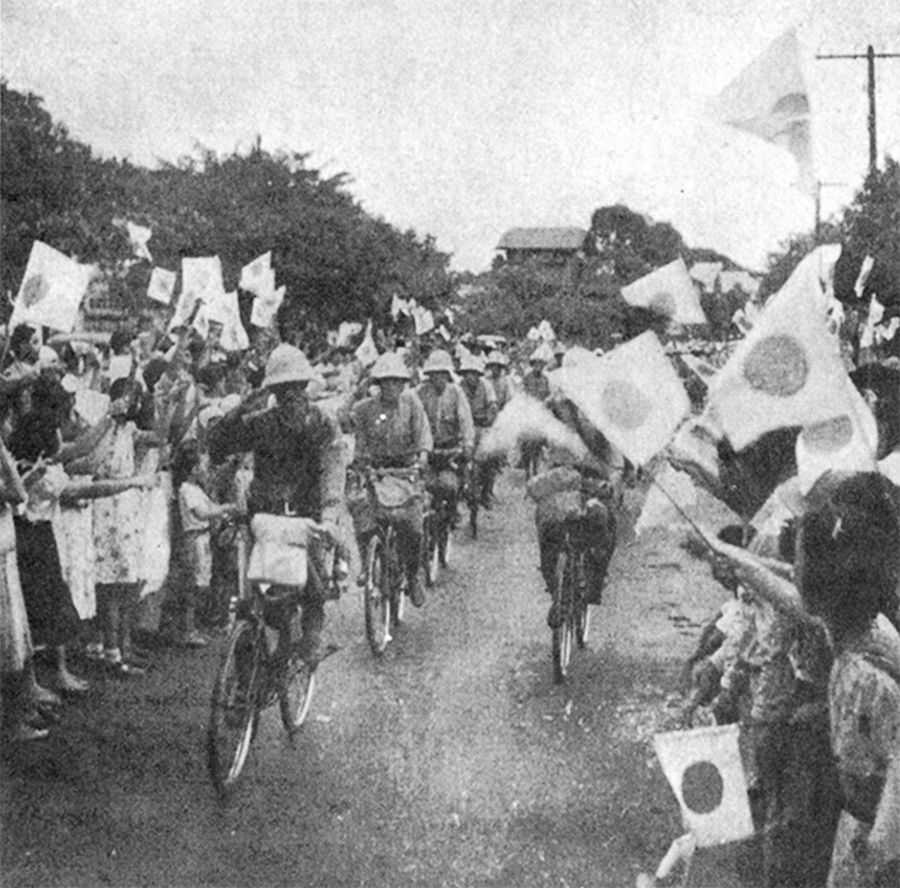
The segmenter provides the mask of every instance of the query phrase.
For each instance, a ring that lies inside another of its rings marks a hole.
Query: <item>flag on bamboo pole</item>
[[[692,279],[681,256],[676,260],[655,270],[622,288],[621,295],[629,304],[645,308],[667,317],[679,324],[705,324],[707,320],[702,308]]]
[[[589,355],[575,365],[561,368],[548,374],[551,384],[576,405],[594,426],[634,464],[643,465],[669,442],[680,423],[690,411],[690,403],[681,381],[654,333],[649,330],[600,357]]]
[[[151,273],[147,294],[148,298],[165,305],[170,304],[175,289],[177,274],[176,272],[157,267],[154,267]]]
[[[272,286],[268,288],[268,281],[271,271],[271,251],[268,251],[242,267],[239,282],[239,288],[257,295],[263,295],[274,288],[274,276]]]
[[[433,316],[431,311],[421,306],[416,305],[412,310],[413,317],[416,335],[420,336],[434,329],[435,325]]]
[[[737,451],[743,449],[768,431],[793,426],[805,426],[833,419],[853,409],[847,394],[847,373],[840,355],[838,343],[828,330],[827,301],[821,279],[828,274],[827,261],[833,252],[806,257],[779,292],[769,300],[754,326],[710,384],[709,409]]]
[[[811,195],[815,189],[811,149],[809,96],[802,69],[800,46],[795,29],[789,29],[772,43],[728,84],[710,105],[710,113],[719,122],[749,133],[789,151],[798,164],[798,186]]]
[[[217,255],[209,257],[191,257],[182,259],[182,293],[189,293],[196,297],[204,298],[209,294],[222,294],[224,290],[221,261]]]
[[[364,330],[362,324],[358,322],[341,322],[337,331],[335,345],[340,346],[344,346],[349,345],[350,340]]]
[[[37,326],[46,326],[61,332],[70,332],[76,323],[80,306],[95,270],[93,266],[83,265],[43,242],[35,240],[33,244],[8,326],[11,331],[17,325],[25,323]]]
[[[747,784],[738,746],[739,726],[731,724],[664,733],[654,736],[654,747],[664,773],[677,799],[686,828],[696,837],[698,847],[712,846],[750,838],[754,832],[747,791]]]
[[[392,319],[396,321],[399,316],[410,316],[411,312],[410,303],[406,300],[403,299],[395,293],[392,297],[391,312]]]

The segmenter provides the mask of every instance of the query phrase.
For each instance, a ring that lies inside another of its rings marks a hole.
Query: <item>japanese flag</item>
[[[838,399],[847,406],[846,412],[835,417],[803,428],[796,441],[795,450],[797,465],[797,479],[802,494],[808,492],[819,477],[827,471],[877,471],[876,457],[878,437],[876,421],[869,407],[850,379],[846,377],[843,391]]]
[[[739,726],[732,724],[659,734],[654,737],[654,746],[663,771],[677,798],[686,827],[695,837],[700,848],[746,839],[754,834],[744,772],[738,746]]]
[[[689,413],[690,403],[679,377],[666,356],[655,334],[648,331],[600,357],[589,355],[575,365],[562,368],[549,374],[551,382],[569,399],[576,404],[590,422],[633,463],[640,465],[645,463],[668,443],[683,418]]]
[[[251,324],[258,327],[266,328],[274,325],[277,312],[281,305],[287,288],[283,285],[264,295],[257,295],[253,302],[251,314]]]
[[[257,295],[267,293],[268,281],[271,274],[271,251],[268,251],[255,259],[247,265],[242,267],[239,283],[239,288]],[[275,289],[273,285],[270,289]]]
[[[74,328],[81,303],[95,270],[93,266],[82,265],[41,241],[34,241],[33,245],[8,326],[10,330],[23,323],[39,326],[43,325],[62,332],[69,332]]]
[[[680,257],[673,262],[661,267],[628,285],[622,288],[621,295],[629,304],[649,309],[680,324],[705,324],[707,320],[702,308],[690,274],[682,258]]]
[[[537,328],[538,337],[545,342],[554,342],[556,338],[556,335],[551,325],[548,320],[544,319],[540,323]]]
[[[711,383],[709,407],[736,450],[741,450],[768,431],[782,427],[811,425],[840,416],[852,409],[847,386],[847,375],[836,339],[829,333],[826,298],[819,271],[815,265],[804,260],[781,290],[770,299],[752,329]]]
[[[175,289],[177,273],[161,268],[154,268],[151,273],[150,281],[148,285],[147,296],[151,299],[162,304],[168,305],[171,301]]]

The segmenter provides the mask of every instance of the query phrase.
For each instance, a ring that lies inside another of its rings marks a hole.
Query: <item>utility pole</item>
[[[818,54],[814,57],[818,60],[843,59],[867,59],[869,109],[868,118],[869,148],[869,175],[874,174],[877,170],[876,106],[875,58],[900,58],[900,53],[876,53],[870,43],[865,54]]]

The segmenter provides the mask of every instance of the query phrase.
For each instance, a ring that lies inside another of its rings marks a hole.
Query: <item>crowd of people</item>
[[[347,500],[346,469],[408,471],[409,503],[394,514],[407,593],[415,607],[426,601],[421,571],[424,492],[447,483],[446,453],[460,456],[452,504],[466,483],[485,509],[494,503],[494,484],[506,456],[478,445],[517,391],[540,403],[583,443],[579,457],[536,436],[519,442],[513,456],[524,469],[535,508],[541,572],[551,590],[563,516],[575,493],[584,518],[587,600],[598,604],[616,540],[617,513],[630,467],[602,433],[550,383],[547,370],[578,359],[578,349],[474,339],[395,342],[366,367],[350,345],[333,346],[310,360],[301,342],[262,343],[245,353],[226,353],[185,327],[158,336],[121,329],[100,345],[76,334],[39,343],[38,332],[22,325],[12,331],[0,384],[3,554],[0,588],[4,721],[9,736],[21,742],[45,737],[57,718],[61,699],[88,689],[70,664],[95,662],[119,676],[139,678],[152,663],[152,652],[138,646],[141,603],[151,593],[165,596],[157,633],[171,643],[200,648],[228,621],[228,600],[237,568],[230,547],[216,545],[215,526],[235,513],[301,515],[327,526],[338,543],[338,569],[347,570],[352,545],[341,537],[341,515],[349,507],[360,546],[372,531],[371,510]],[[900,850],[900,637],[896,633],[900,560],[900,497],[890,477],[900,436],[879,411],[879,394],[861,386],[879,421],[879,453],[885,472],[828,473],[800,493],[794,479],[777,487],[756,522],[705,534],[701,546],[730,595],[693,657],[686,722],[704,710],[714,722],[740,722],[760,848],[744,874],[768,885],[897,885]],[[283,644],[296,644],[311,662],[321,656],[326,594],[312,582],[287,607],[302,607],[302,638],[289,638],[286,615],[272,616]],[[673,456],[673,462],[714,493],[717,482],[703,467]],[[51,664],[49,679],[38,680],[34,657],[41,649]],[[561,617],[551,606],[546,619],[553,628]]]

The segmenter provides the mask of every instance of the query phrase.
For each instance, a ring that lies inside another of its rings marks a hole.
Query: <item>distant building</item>
[[[593,252],[593,240],[586,229],[570,227],[564,228],[513,228],[504,233],[495,249],[504,252],[506,261],[511,264],[518,264],[531,260],[535,260],[548,265],[563,266],[578,258],[582,258]]]

